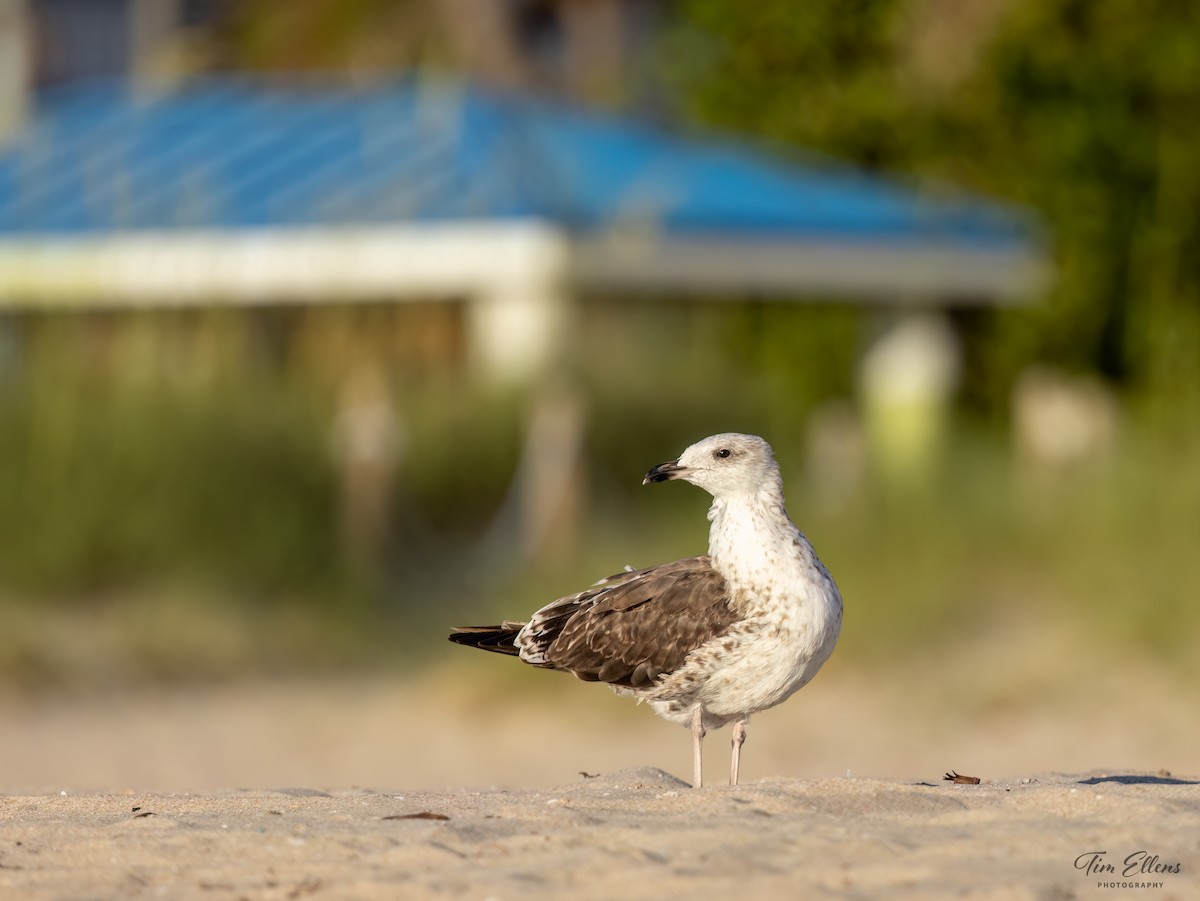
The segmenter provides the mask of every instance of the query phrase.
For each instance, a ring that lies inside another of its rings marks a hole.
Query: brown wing
[[[725,579],[711,567],[710,557],[700,556],[614,576],[586,592],[557,601],[536,614],[527,628],[531,654],[522,650],[522,657],[533,663],[571,672],[581,679],[634,688],[644,687],[680,666],[688,653],[703,643],[725,633],[737,617],[727,603]]]

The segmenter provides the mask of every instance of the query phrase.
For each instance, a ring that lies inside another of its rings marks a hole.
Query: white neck
[[[777,480],[769,480],[757,494],[743,494],[715,497],[708,515],[711,522],[709,551],[715,569],[725,577],[736,594],[740,589],[757,594],[768,593],[773,589],[771,573],[778,573],[779,566],[793,560],[798,569],[803,567],[811,550],[807,541],[786,515],[781,484]]]

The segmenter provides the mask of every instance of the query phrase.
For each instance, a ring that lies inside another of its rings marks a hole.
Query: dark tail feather
[[[510,655],[518,655],[519,651],[513,642],[524,623],[505,622],[499,625],[467,627],[454,627],[448,638],[452,642],[493,652]]]

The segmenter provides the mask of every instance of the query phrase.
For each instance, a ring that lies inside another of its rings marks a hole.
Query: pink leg
[[[694,777],[693,788],[702,788],[702,744],[706,731],[703,721],[701,708],[697,707],[694,712],[692,720],[691,731],[693,739],[693,767]]]
[[[733,728],[730,784],[735,786],[738,784],[739,774],[740,753],[741,747],[745,740],[746,734],[746,719],[739,719],[735,723]]]

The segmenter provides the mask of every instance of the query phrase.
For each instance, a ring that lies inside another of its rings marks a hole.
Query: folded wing
[[[514,640],[522,659],[534,665],[571,672],[581,679],[632,688],[646,687],[661,676],[678,668],[693,649],[724,634],[738,617],[729,605],[725,579],[711,567],[710,557],[700,556],[609,577],[584,592],[557,600],[538,611]]]

